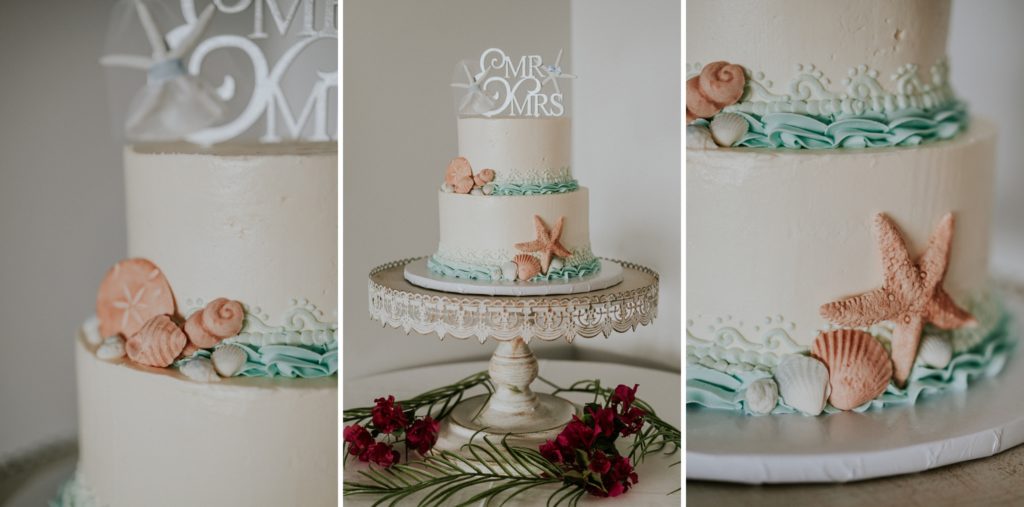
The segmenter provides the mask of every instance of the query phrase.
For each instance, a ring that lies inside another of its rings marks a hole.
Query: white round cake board
[[[601,259],[599,272],[579,279],[534,282],[481,281],[443,276],[430,271],[427,266],[427,258],[408,263],[405,268],[404,278],[414,285],[428,289],[452,293],[494,296],[545,296],[584,293],[604,289],[620,283],[623,278],[623,269],[619,264],[612,261]]]
[[[686,418],[687,448],[687,479],[748,483],[847,482],[922,471],[964,461],[987,457],[1024,443],[1024,358],[1019,350],[1012,350],[1003,371],[995,377],[975,380],[965,391],[923,396],[915,406],[893,407],[861,413],[847,412],[817,417],[797,415],[748,416],[732,412],[688,407]],[[1021,338],[1024,303],[1020,295],[1006,294],[1006,307],[1015,316],[1009,331]]]

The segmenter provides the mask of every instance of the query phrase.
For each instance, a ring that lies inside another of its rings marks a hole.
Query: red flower
[[[625,408],[631,406],[635,399],[635,395],[638,388],[638,384],[635,384],[632,389],[625,385],[621,384],[615,388],[614,392],[610,398],[610,403],[613,405],[623,404]]]
[[[624,408],[618,416],[618,420],[621,428],[621,434],[624,436],[629,436],[639,431],[642,427],[644,423],[644,417],[646,413],[641,409],[634,407]]]
[[[400,457],[399,453],[393,449],[392,445],[382,442],[376,442],[363,453],[360,457],[360,461],[368,461],[383,467],[387,468],[398,462]]]
[[[539,451],[544,458],[553,463],[561,464],[565,463],[565,455],[561,446],[556,441],[548,440],[539,447]]]
[[[594,453],[590,460],[589,469],[593,472],[602,475],[608,473],[611,467],[612,463],[603,452],[598,450],[594,452]]]
[[[424,418],[416,420],[406,429],[406,443],[408,447],[414,449],[422,455],[425,455],[437,442],[439,430],[439,422],[434,420],[429,415]]]
[[[593,430],[596,435],[608,438],[614,438],[617,436],[615,431],[616,427],[615,423],[617,415],[614,409],[610,408],[588,408],[589,415],[593,422]]]
[[[594,430],[574,415],[573,418],[558,436],[556,440],[563,448],[572,449],[580,449],[585,450],[589,448],[595,443],[596,437]]]
[[[628,458],[616,455],[612,457],[610,464],[607,471],[600,476],[601,487],[594,485],[587,485],[587,491],[595,496],[608,497],[615,497],[625,493],[634,485],[638,482],[638,476],[634,471]]]
[[[402,410],[401,405],[395,402],[394,396],[390,395],[386,398],[378,398],[374,400],[376,405],[371,411],[372,417],[372,421],[374,428],[384,434],[389,434],[399,430],[403,430],[407,424],[407,418]]]
[[[344,428],[343,436],[344,442],[349,444],[349,454],[360,458],[370,446],[374,444],[374,439],[364,427],[358,424],[353,424]]]

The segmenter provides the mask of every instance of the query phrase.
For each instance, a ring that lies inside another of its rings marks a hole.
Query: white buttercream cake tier
[[[467,159],[475,172],[489,168],[495,171],[495,185],[538,185],[564,183],[572,180],[571,171],[571,120],[566,117],[544,117],[538,118],[516,117],[487,118],[483,117],[464,117],[457,120],[459,155]]]
[[[989,122],[975,119],[968,130],[954,139],[913,148],[810,150],[718,149],[687,149],[687,340],[689,345],[729,347],[739,351],[787,353],[807,348],[827,323],[819,314],[820,305],[882,286],[883,270],[872,225],[875,214],[884,212],[897,223],[914,257],[923,251],[930,235],[945,213],[954,213],[955,231],[944,287],[956,302],[975,312],[980,321],[987,319],[988,256],[993,194],[996,130]]]

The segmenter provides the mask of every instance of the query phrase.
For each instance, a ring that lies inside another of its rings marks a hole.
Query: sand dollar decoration
[[[445,174],[445,184],[449,185],[455,193],[465,194],[473,190],[475,183],[471,165],[467,159],[463,157],[458,157],[450,161]]]
[[[742,96],[746,79],[743,67],[723,61],[717,61],[708,64],[703,67],[700,74],[687,80],[686,85],[686,122],[690,123],[699,118],[710,118],[727,106],[736,103]]]
[[[132,361],[143,365],[163,368],[172,364],[185,347],[187,340],[185,333],[166,315],[160,315],[148,320],[141,329],[127,340],[125,347],[126,353]]]
[[[192,314],[187,320],[184,327],[184,331],[191,343],[200,348],[209,348],[213,347],[222,340],[237,335],[240,331],[244,322],[244,310],[240,302],[222,298],[217,298],[206,305],[203,309]]]
[[[100,335],[105,337],[117,335],[129,337],[135,334],[152,318],[159,315],[170,315],[174,313],[174,301],[170,286],[162,271],[154,264],[148,260],[139,258],[121,260],[109,270],[101,283],[97,293],[96,312],[100,322]]]
[[[812,346],[811,354],[823,362],[828,369],[831,392],[829,402],[835,407],[842,410],[849,410],[858,407],[882,394],[888,385],[893,373],[892,362],[883,346],[868,332],[850,329],[842,329],[819,334]]]

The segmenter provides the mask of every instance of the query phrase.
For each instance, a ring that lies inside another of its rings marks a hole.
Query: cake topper
[[[461,97],[456,98],[457,114],[464,116],[469,115],[495,116],[552,117],[562,116],[565,112],[564,96],[558,83],[558,79],[575,79],[576,75],[565,72],[561,66],[563,51],[559,50],[553,64],[545,64],[541,55],[525,55],[514,60],[501,49],[489,48],[480,55],[478,71],[474,74],[465,60],[457,65],[452,87],[466,90]],[[460,81],[464,75],[466,82]]]
[[[147,83],[137,93],[125,118],[125,133],[130,139],[149,140],[181,139],[207,145],[242,137],[253,137],[267,143],[291,139],[325,141],[337,139],[337,117],[334,106],[337,101],[337,0],[241,0],[234,2],[213,1],[200,12],[194,0],[178,0],[179,13],[167,11],[166,6],[150,0],[131,0],[118,5],[132,5],[153,51],[150,58],[114,51],[100,59],[104,66],[147,70]],[[206,85],[200,77],[201,69],[204,75],[223,74],[217,87]],[[157,24],[174,27],[162,36]],[[251,16],[252,24],[235,22],[242,16]],[[116,50],[137,46],[122,40]],[[251,68],[251,76],[238,77],[238,71]],[[207,36],[203,35],[212,18],[216,19]],[[113,29],[123,29],[126,23],[112,23]],[[237,34],[238,26],[248,27]]]

